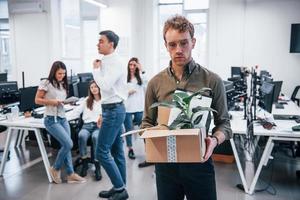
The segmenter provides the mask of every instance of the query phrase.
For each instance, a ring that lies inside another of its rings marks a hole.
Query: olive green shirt
[[[212,92],[212,99],[211,108],[215,109],[217,113],[213,112],[214,118],[214,122],[215,126],[212,131],[212,133],[219,131],[223,132],[226,139],[230,139],[232,136],[232,131],[230,127],[230,121],[227,108],[225,89],[223,83],[222,79],[216,74],[203,67],[196,63],[192,59],[186,66],[181,81],[177,80],[172,70],[171,65],[167,68],[156,75],[149,81],[147,88],[145,100],[145,104],[144,115],[142,122],[141,128],[145,128],[155,126],[157,125],[157,108],[150,109],[150,107],[154,102],[168,101],[172,101],[172,95],[177,89],[186,91],[195,92],[199,90],[204,87],[211,88]],[[208,129],[210,123],[208,123],[206,128]]]

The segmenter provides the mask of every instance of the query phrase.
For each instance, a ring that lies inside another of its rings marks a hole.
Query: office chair
[[[292,101],[296,102],[299,107],[300,105],[300,99],[295,97],[297,96],[297,95],[299,91],[300,87],[300,85],[299,85],[297,86],[296,86],[292,94],[291,99]]]
[[[94,164],[96,169],[95,172],[95,177],[97,181],[101,180],[102,178],[102,176],[100,171],[100,167],[99,163],[98,166],[95,161],[96,154],[95,156],[94,153],[94,149],[92,141],[92,136],[90,136],[87,142],[87,146],[90,146],[91,150],[90,149],[91,155],[91,156],[87,158],[86,157],[87,164]],[[82,158],[80,157],[76,159],[73,166],[74,166],[74,171],[79,171],[80,176],[84,177],[87,174],[84,174],[84,163]],[[77,136],[82,127],[84,122],[83,123],[82,117],[82,113],[79,118],[76,121],[77,126],[76,130],[78,130],[77,132]],[[80,168],[80,169],[77,168],[81,167]]]

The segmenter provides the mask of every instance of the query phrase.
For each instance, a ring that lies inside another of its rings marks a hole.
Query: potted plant
[[[193,98],[196,98],[200,100],[205,96],[210,94],[212,89],[208,88],[203,88],[198,91],[192,94],[189,94],[189,92],[182,91],[174,93],[172,102],[164,102],[166,101],[153,103],[150,108],[154,108],[159,106],[172,108],[176,108],[180,110],[180,112],[172,123],[168,126],[164,124],[164,126],[167,126],[170,130],[179,129],[185,129],[200,128],[205,126],[205,124],[201,123],[200,123],[205,112],[206,111],[208,111],[217,112],[217,111],[209,107],[203,107],[199,105],[196,105],[196,107],[192,107],[191,103]]]

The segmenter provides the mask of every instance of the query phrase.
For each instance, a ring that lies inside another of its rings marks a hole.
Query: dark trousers
[[[158,200],[183,200],[185,195],[188,200],[217,200],[216,193],[215,174],[213,164],[210,158],[207,162],[203,163],[177,163],[157,164],[155,165],[156,177],[157,190]]]

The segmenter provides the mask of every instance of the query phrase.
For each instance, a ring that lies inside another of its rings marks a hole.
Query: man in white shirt
[[[97,46],[99,54],[104,54],[102,60],[96,59],[93,63],[94,68],[93,73],[94,79],[99,87],[100,87],[102,99],[102,118],[103,116],[102,127],[98,139],[97,150],[96,148],[97,157],[108,175],[113,185],[111,189],[107,191],[102,191],[99,193],[99,197],[104,198],[108,198],[111,200],[123,200],[128,199],[128,194],[125,188],[126,180],[126,167],[123,146],[123,142],[120,136],[122,132],[122,127],[125,117],[125,108],[123,102],[127,98],[126,79],[127,70],[125,65],[121,62],[119,57],[115,52],[119,39],[118,35],[112,31],[108,30],[98,33],[101,35]]]

